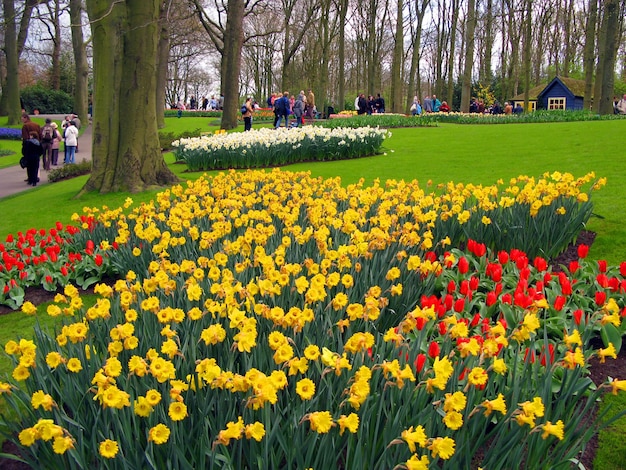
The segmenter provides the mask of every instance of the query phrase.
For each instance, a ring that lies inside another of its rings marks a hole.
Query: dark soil
[[[619,378],[626,378],[626,348],[622,349],[616,360],[609,359],[603,364],[599,364],[596,358],[591,359],[590,376],[596,385],[603,383],[608,377]],[[570,262],[578,260],[578,246],[582,244],[591,246],[596,236],[594,232],[584,231],[579,234],[576,243],[571,244],[564,252],[550,261],[553,271],[561,271],[560,266],[568,266]],[[48,292],[41,288],[32,287],[27,289],[25,293],[25,300],[29,301],[36,305],[53,300],[56,292]],[[588,443],[580,460],[586,469],[593,469],[593,463],[598,445],[597,439],[595,435]],[[31,470],[30,466],[16,461],[0,458],[0,470]],[[2,452],[19,456],[19,448],[9,441],[5,441],[2,447]],[[14,312],[9,307],[0,304],[0,315]],[[93,292],[92,288],[87,292]]]

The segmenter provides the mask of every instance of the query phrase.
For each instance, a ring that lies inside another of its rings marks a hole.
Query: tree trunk
[[[593,79],[595,52],[596,22],[597,24],[597,6],[598,0],[589,0],[588,5],[588,11],[585,31],[584,62],[585,83],[584,102],[583,106],[585,110],[590,110],[593,100]]]
[[[345,35],[346,19],[348,7],[348,0],[340,0],[338,5],[339,23],[338,52],[338,105],[338,111],[345,109]]]
[[[524,21],[524,27],[525,31],[524,38],[523,62],[524,80],[524,108],[528,110],[530,84],[531,66],[531,54],[532,32],[532,0],[526,0],[526,13]]]
[[[476,23],[476,7],[475,0],[469,0],[466,27],[466,45],[464,71],[462,83],[461,98],[461,104],[460,108],[462,113],[468,113],[471,96],[472,73],[474,52],[474,35]]]
[[[61,48],[61,29],[59,17],[60,17],[60,9],[59,0],[55,0],[49,9],[51,18],[54,28],[54,37],[52,37],[53,50],[52,51],[52,61],[50,87],[55,90],[60,90],[61,74],[60,66]]]
[[[5,20],[4,33],[5,51],[7,67],[7,72],[6,85],[3,86],[3,96],[6,100],[6,112],[8,115],[8,125],[19,125],[20,121],[21,110],[19,88],[18,57],[15,13],[14,0],[3,0],[3,8]]]
[[[83,190],[105,192],[124,191],[137,192],[158,186],[168,185],[177,181],[177,177],[167,167],[160,151],[156,119],[156,64],[158,33],[159,0],[131,0],[121,3],[111,0],[86,0],[87,9],[92,26],[94,61],[93,163],[92,173]]]
[[[239,79],[241,64],[241,54],[243,43],[243,32],[244,0],[228,0],[228,13],[224,35],[224,40],[222,78],[222,92],[224,96],[224,106],[222,117],[221,128],[227,130],[236,128],[238,124],[237,119],[239,96]]]
[[[618,33],[620,29],[619,4],[619,0],[606,0],[604,4],[605,11],[604,12],[603,31],[605,35],[604,47],[605,49],[602,74],[601,93],[598,98],[600,114],[612,114],[613,112],[614,77],[615,63],[618,45],[617,43]]]
[[[406,105],[406,110],[408,111],[413,101],[413,93],[421,100],[421,81],[419,75],[419,65],[422,28],[425,12],[430,0],[415,0],[415,30],[413,31],[411,63],[409,75],[407,100]]]
[[[493,22],[493,0],[488,0],[487,2],[485,15],[486,15],[485,21],[484,48],[483,66],[481,70],[480,79],[483,85],[490,84],[492,76],[491,65],[494,39]]]
[[[368,31],[367,46],[367,51],[366,55],[367,59],[367,93],[369,94],[374,93],[376,84],[376,72],[378,65],[378,58],[376,54],[376,34],[377,30],[376,26],[378,21],[377,14],[377,0],[369,0],[369,6],[367,22]]]
[[[391,110],[395,113],[402,113],[402,93],[403,93],[401,68],[403,63],[404,50],[403,11],[403,0],[397,0],[397,15],[396,22],[395,39],[393,56],[391,74]]]
[[[450,28],[450,53],[448,63],[448,72],[447,101],[449,106],[452,107],[454,95],[454,57],[456,57],[456,37],[458,18],[458,13],[460,0],[452,0],[451,6],[452,16],[452,22]]]
[[[85,124],[88,125],[88,80],[89,68],[86,55],[86,51],[82,26],[82,4],[81,0],[70,0],[70,14],[72,37],[72,42],[75,64],[75,74],[74,111]]]

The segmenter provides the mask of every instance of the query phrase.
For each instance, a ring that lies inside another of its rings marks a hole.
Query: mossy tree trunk
[[[466,24],[466,44],[464,68],[464,72],[462,80],[462,84],[460,110],[465,113],[469,112],[469,108],[471,96],[472,73],[474,54],[474,35],[476,24],[476,4],[475,0],[468,0],[468,10]]]
[[[245,5],[244,0],[229,0],[226,25],[224,33],[224,44],[222,62],[222,92],[224,96],[224,106],[221,125],[222,129],[230,130],[236,128],[238,124],[237,118],[239,99],[239,78],[241,66],[241,55],[243,44],[243,21]]]
[[[150,188],[168,185],[178,180],[166,165],[159,147],[156,112],[156,80],[159,4],[159,0],[128,0],[121,2],[110,0],[86,0],[87,10],[92,26],[94,58],[93,148],[93,166],[91,175],[83,190],[88,191],[112,192],[119,191],[139,192]]]
[[[70,0],[70,14],[72,37],[72,43],[74,56],[76,77],[75,78],[74,105],[74,111],[79,117],[84,125],[88,125],[88,78],[89,70],[83,33],[82,24],[82,0]]]

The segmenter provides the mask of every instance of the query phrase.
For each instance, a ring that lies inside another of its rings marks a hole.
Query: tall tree
[[[465,34],[466,32],[465,40],[466,44],[464,68],[464,72],[462,81],[461,100],[460,110],[465,113],[469,112],[469,108],[471,96],[472,74],[474,51],[474,35],[476,24],[476,4],[475,0],[468,0],[468,5]]]
[[[419,72],[419,64],[421,53],[421,40],[423,24],[427,8],[431,0],[415,0],[414,7],[410,4],[409,12],[411,13],[411,23],[412,27],[411,44],[411,62],[408,80],[408,90],[406,106],[406,110],[409,110],[413,99],[413,94],[421,97],[421,82]]]
[[[156,72],[158,33],[159,0],[87,0],[86,5],[92,28],[94,63],[93,165],[91,175],[83,190],[105,192],[123,191],[138,192],[152,187],[172,184],[178,180],[165,163],[159,147],[156,113]]]
[[[339,23],[338,49],[338,97],[337,102],[340,110],[344,108],[345,104],[345,40],[346,36],[345,33],[347,12],[348,10],[348,0],[337,0],[337,6]]]
[[[89,66],[88,66],[86,49],[83,32],[83,9],[81,0],[70,0],[70,16],[72,36],[72,43],[74,55],[75,71],[74,112],[87,124],[88,112],[88,86]]]
[[[23,8],[21,13],[19,30],[17,27],[17,18],[18,14],[13,0],[3,0],[3,4],[5,28],[5,40],[4,51],[7,68],[7,72],[6,76],[2,77],[2,87],[3,92],[0,98],[0,115],[5,115],[9,116],[9,125],[15,125],[20,123],[19,117],[21,109],[19,95],[19,73],[18,64],[27,38],[30,21],[34,7],[39,3],[39,0],[27,0],[21,4]]]
[[[244,0],[229,0],[228,3],[226,27],[224,33],[224,51],[222,59],[222,76],[227,78],[226,80],[222,79],[222,92],[224,96],[224,107],[222,116],[221,127],[224,129],[232,129],[238,127],[237,116],[239,96],[239,78],[241,67],[241,54],[243,43],[243,20],[245,7]]]
[[[583,106],[586,110],[590,109],[593,101],[593,81],[595,50],[595,46],[598,0],[589,0],[585,33],[584,60],[585,85],[584,96],[584,102]]]
[[[449,105],[452,107],[454,95],[454,57],[456,57],[456,41],[457,31],[458,15],[460,4],[460,0],[451,0],[451,6],[452,16],[450,28],[450,50],[448,62],[448,73],[447,95],[446,99]]]
[[[394,42],[394,48],[391,73],[391,100],[390,107],[393,113],[402,113],[403,75],[401,72],[404,56],[404,31],[403,26],[404,20],[403,13],[404,7],[403,0],[397,0],[396,26]]]
[[[6,82],[2,89],[3,91],[3,97],[6,97],[6,109],[8,112],[8,125],[17,125],[20,121],[21,108],[20,104],[19,93],[18,53],[17,46],[16,23],[16,14],[14,0],[3,0],[4,24],[4,45],[7,68]]]
[[[612,100],[614,92],[615,63],[617,52],[617,40],[620,27],[620,4],[619,0],[605,0],[604,4],[603,17],[599,34],[600,38],[599,43],[601,47],[598,63],[596,77],[601,77],[601,79],[595,78],[599,83],[596,84],[596,92],[594,96],[594,102],[598,102],[597,111],[601,114],[613,114],[613,105]]]
[[[530,85],[531,65],[532,26],[532,0],[526,0],[525,9],[525,14],[523,23],[524,27],[524,38],[523,61],[524,96],[524,108],[528,109]]]

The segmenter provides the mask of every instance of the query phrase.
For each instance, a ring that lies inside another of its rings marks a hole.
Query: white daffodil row
[[[391,135],[387,130],[371,127],[330,129],[314,126],[308,126],[297,128],[281,128],[277,129],[263,128],[248,132],[226,133],[177,140],[172,143],[177,160],[185,162],[191,171],[236,168],[255,168],[282,165],[304,161],[323,161],[362,157],[379,153],[383,140]]]

